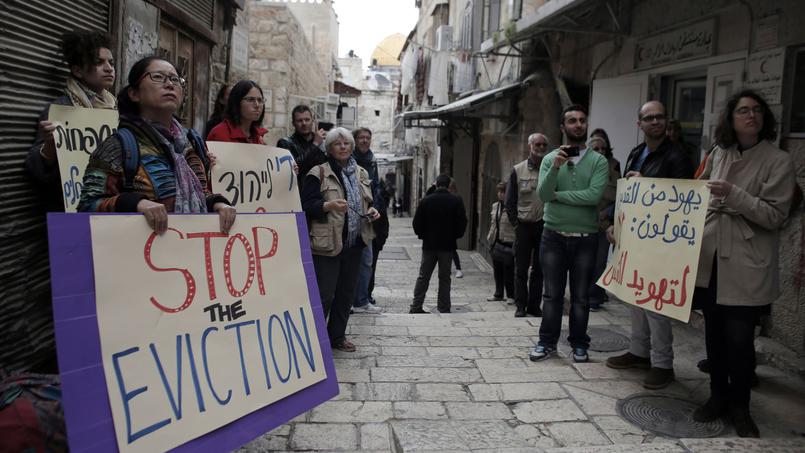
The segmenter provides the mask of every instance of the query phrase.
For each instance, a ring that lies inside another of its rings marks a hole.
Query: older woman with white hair
[[[371,222],[379,218],[379,213],[372,205],[371,181],[367,171],[358,165],[351,154],[355,144],[351,133],[347,129],[339,127],[329,131],[325,138],[325,148],[327,152],[327,162],[312,168],[305,177],[301,192],[302,205],[308,220],[310,244],[322,305],[327,322],[331,348],[352,353],[356,348],[345,336],[351,306],[355,296],[359,267],[363,248],[372,241],[374,234]]]

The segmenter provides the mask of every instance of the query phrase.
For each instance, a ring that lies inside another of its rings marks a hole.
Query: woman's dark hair
[[[212,117],[219,118],[223,118],[227,105],[224,101],[224,97],[229,86],[228,84],[222,84],[217,93],[212,113]]]
[[[252,88],[257,88],[260,92],[260,96],[263,97],[263,91],[259,85],[255,82],[250,80],[241,80],[234,85],[230,92],[226,109],[225,116],[236,125],[239,125],[241,120],[241,102],[246,96]],[[261,125],[265,115],[265,104],[263,104],[262,112],[259,118],[253,122],[250,128],[253,128]]]
[[[605,157],[609,158],[613,157],[612,149],[610,140],[605,130],[601,128],[597,128],[592,131],[589,135],[592,137],[598,136],[604,139],[606,144]]]
[[[724,108],[720,114],[718,120],[718,124],[715,131],[715,140],[718,145],[725,148],[735,145],[738,141],[733,122],[733,113],[739,103],[741,98],[750,98],[756,101],[761,107],[763,111],[763,126],[759,133],[759,140],[765,140],[772,141],[776,139],[777,133],[776,129],[777,123],[773,113],[770,110],[767,102],[758,94],[751,90],[742,90],[732,95],[727,101]]]
[[[111,48],[109,35],[99,31],[91,31],[77,30],[63,34],[62,39],[62,52],[63,58],[69,67],[76,66],[83,68],[87,66],[94,65],[98,57],[99,48]]]
[[[121,88],[118,94],[118,110],[121,116],[138,116],[140,110],[138,104],[131,100],[128,91],[131,88],[137,88],[148,68],[153,61],[167,61],[162,58],[155,56],[148,56],[136,62],[130,69],[127,80],[127,85]]]

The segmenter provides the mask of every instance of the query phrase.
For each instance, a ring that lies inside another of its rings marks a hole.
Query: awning
[[[520,88],[524,82],[517,82],[511,84],[477,93],[432,110],[425,110],[404,112],[400,115],[404,120],[423,119],[435,119],[453,116],[466,116],[466,112],[474,109],[483,104],[499,99]]]
[[[624,20],[629,4],[621,0],[549,0],[534,11],[523,16],[515,22],[515,28],[510,41],[502,38],[496,42],[491,38],[483,42],[480,47],[480,52],[489,52],[509,44],[532,38],[536,35],[544,32],[555,31],[574,33],[596,34],[609,36],[626,34],[621,24],[628,25],[628,21]]]

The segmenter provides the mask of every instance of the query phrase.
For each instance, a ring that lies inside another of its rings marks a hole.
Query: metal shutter
[[[214,9],[214,0],[174,0],[173,3],[178,9],[182,10],[210,29],[213,29]]]
[[[58,2],[47,0],[4,0],[0,5],[0,220],[0,305],[3,314],[0,318],[0,330],[4,343],[0,350],[0,366],[10,370],[26,368],[39,361],[53,346],[51,307],[44,208],[33,190],[24,168],[26,155],[35,138],[38,114],[48,102],[60,95],[67,71],[60,57],[60,37],[63,32],[76,29],[109,30],[110,0],[67,0]]]

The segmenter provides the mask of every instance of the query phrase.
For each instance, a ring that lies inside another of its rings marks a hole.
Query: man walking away
[[[414,289],[414,297],[409,313],[415,314],[428,313],[422,309],[432,273],[438,262],[438,277],[439,281],[437,305],[439,313],[451,313],[450,293],[452,256],[457,247],[456,240],[464,235],[467,224],[466,213],[461,199],[447,191],[451,178],[446,175],[440,175],[436,181],[436,190],[422,199],[413,219],[413,228],[418,237],[423,240],[420,270]]]
[[[673,337],[671,319],[665,316],[630,305],[632,331],[629,351],[622,355],[608,358],[605,364],[611,368],[618,369],[639,368],[651,368],[643,383],[646,389],[662,389],[674,381],[673,360]],[[666,134],[667,117],[664,105],[657,101],[650,101],[643,105],[639,112],[637,125],[644,133],[645,141],[631,151],[625,169],[626,177],[647,177],[689,179],[693,177],[693,167],[692,162],[686,152]]]
[[[540,241],[543,231],[543,203],[537,193],[540,165],[548,149],[549,143],[547,137],[540,133],[533,133],[528,137],[529,155],[527,159],[515,165],[511,173],[506,195],[506,208],[508,220],[515,228],[515,302],[516,306],[515,317],[523,317],[527,314],[537,317],[541,317],[540,300],[542,298],[543,276],[539,260]],[[530,278],[526,280],[530,266]]]
[[[569,320],[570,341],[574,362],[585,362],[589,360],[588,351],[590,339],[587,333],[589,310],[588,290],[593,278],[597,242],[598,218],[597,205],[603,194],[608,178],[608,163],[604,156],[586,148],[587,124],[587,110],[578,105],[571,105],[562,111],[560,128],[568,143],[547,155],[541,163],[538,190],[539,197],[545,203],[544,214],[544,229],[541,241],[539,258],[544,278],[543,318],[539,333],[539,343],[530,354],[531,361],[543,360],[556,353],[556,347],[561,330],[564,296],[568,273],[570,278],[571,306]]]

